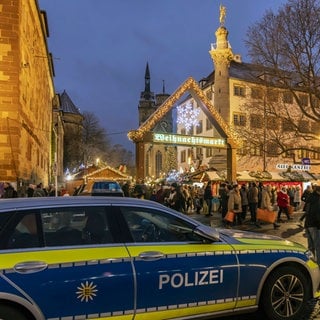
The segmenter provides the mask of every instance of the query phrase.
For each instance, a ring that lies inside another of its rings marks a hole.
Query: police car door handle
[[[25,262],[19,263],[14,266],[14,270],[18,273],[23,274],[27,274],[34,273],[42,271],[47,268],[47,263],[40,261],[28,261],[30,262]]]
[[[145,251],[140,253],[139,256],[140,259],[145,260],[151,261],[160,259],[164,257],[164,254],[162,252],[156,251]]]

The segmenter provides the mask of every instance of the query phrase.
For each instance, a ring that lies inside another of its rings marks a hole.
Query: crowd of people
[[[251,224],[256,224],[259,228],[259,223],[257,217],[257,209],[259,208],[271,211],[277,211],[277,218],[274,227],[279,227],[278,223],[283,222],[282,218],[284,214],[287,220],[291,219],[291,211],[300,209],[301,202],[305,203],[304,196],[306,192],[302,193],[299,185],[291,187],[283,186],[279,189],[269,184],[251,182],[247,184],[237,184],[221,183],[216,195],[213,194],[212,181],[208,181],[205,185],[201,186],[173,183],[169,186],[160,185],[152,189],[149,199],[156,201],[183,213],[195,212],[199,214],[203,213],[209,216],[213,214],[213,204],[217,199],[219,204],[217,209],[221,214],[222,222],[229,210],[235,213],[235,219],[234,224],[242,224],[249,216]]]
[[[7,198],[28,197],[36,197],[57,196],[55,195],[62,196],[69,196],[69,192],[65,188],[61,187],[56,193],[56,188],[52,185],[47,186],[49,187],[44,187],[42,183],[35,184],[30,184],[25,188],[23,192],[19,194],[17,190],[8,182],[4,182],[0,191],[1,198]]]
[[[259,220],[257,213],[259,209],[275,214],[275,220],[272,222],[275,229],[279,228],[281,223],[292,220],[291,214],[295,211],[302,211],[299,220],[306,233],[308,244],[308,249],[313,252],[320,266],[320,186],[316,185],[308,185],[305,190],[301,190],[299,185],[290,187],[284,186],[277,188],[268,184],[251,182],[243,185],[235,184],[221,183],[217,195],[219,202],[217,210],[221,215],[222,224],[226,227],[231,227],[242,224],[246,220],[251,224],[260,229],[263,220]],[[208,217],[213,214],[212,204],[215,197],[212,192],[212,182],[208,181],[203,187],[186,185],[171,184],[170,187],[159,186],[152,190],[150,200],[156,201],[183,213],[194,212],[198,214],[203,213]],[[228,212],[233,212],[234,216],[234,221],[230,222],[225,220],[226,216]]]

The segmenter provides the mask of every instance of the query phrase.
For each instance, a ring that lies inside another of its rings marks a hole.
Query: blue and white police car
[[[124,320],[214,318],[224,315],[261,310],[268,319],[283,320],[305,319],[312,311],[308,301],[316,296],[320,279],[319,268],[312,255],[301,245],[279,238],[232,230],[215,229],[204,225],[182,214],[152,201],[118,197],[48,197],[38,198],[4,199],[0,201],[0,319],[7,320],[120,319]]]

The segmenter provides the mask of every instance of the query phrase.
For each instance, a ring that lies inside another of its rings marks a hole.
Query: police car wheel
[[[308,319],[308,315],[312,312],[308,306],[308,302],[311,298],[311,289],[310,284],[303,272],[297,268],[289,267],[281,267],[273,272],[268,278],[265,284],[261,297],[261,302],[262,308],[268,319],[279,320],[295,320]]]
[[[31,317],[26,315],[16,307],[12,306],[4,305],[0,305],[0,319],[3,320],[29,320],[34,319]]]

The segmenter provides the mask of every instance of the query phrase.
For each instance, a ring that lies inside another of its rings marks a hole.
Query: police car
[[[204,225],[178,212],[151,201],[120,197],[49,197],[37,198],[4,199],[0,201],[0,320],[59,319],[136,319],[194,319],[219,317],[223,315],[255,311],[259,308],[269,319],[286,320],[303,319],[312,312],[308,301],[316,295],[319,282],[319,269],[311,253],[302,246],[279,238],[232,230],[215,229]]]

